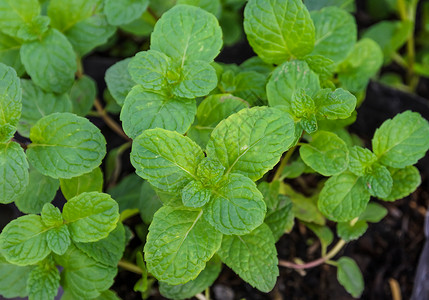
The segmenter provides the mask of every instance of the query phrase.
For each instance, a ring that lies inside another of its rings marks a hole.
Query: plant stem
[[[96,98],[94,102],[94,105],[99,115],[104,121],[109,128],[110,128],[120,136],[126,140],[131,142],[131,139],[125,134],[120,125],[113,120],[108,114],[103,107],[100,101]]]
[[[277,169],[272,181],[280,180],[279,179],[283,172],[283,171],[287,164],[294,152],[297,146],[295,146],[291,148],[282,159],[280,164],[278,168]]]
[[[298,264],[286,261],[280,260],[279,261],[279,265],[285,267],[296,269],[307,269],[315,267],[320,265],[324,263],[332,258],[343,248],[346,243],[347,242],[341,239],[338,242],[326,255],[316,260],[306,263],[302,264]]]
[[[137,274],[141,274],[143,273],[141,269],[141,268],[134,264],[130,262],[124,260],[120,260],[118,264],[118,266],[124,269]]]
[[[210,289],[208,286],[205,291],[205,296],[206,300],[210,300]]]

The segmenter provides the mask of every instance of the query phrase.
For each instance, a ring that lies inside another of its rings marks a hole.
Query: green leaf
[[[73,107],[73,113],[74,113],[80,116],[86,116],[90,112],[95,100],[97,91],[96,82],[91,78],[85,75],[76,80],[73,85],[70,91],[70,96]]]
[[[320,55],[308,55],[304,57],[305,62],[307,63],[310,69],[320,76],[321,79],[329,79],[333,76],[334,69],[335,65],[333,60],[330,59]],[[322,80],[322,84],[324,83],[323,80]]]
[[[368,172],[368,168],[369,170],[373,164],[377,161],[377,159],[376,155],[372,153],[369,149],[363,148],[359,146],[353,146],[350,150],[350,156],[349,154],[350,159],[349,170],[356,175],[361,176],[362,176]]]
[[[0,32],[0,61],[5,64],[15,69],[19,77],[25,72],[24,66],[22,64],[20,56],[20,49],[22,42],[18,39]]]
[[[224,236],[221,247],[218,252],[218,254],[223,262],[235,272],[244,280],[254,287],[263,292],[268,292],[272,290],[279,275],[277,253],[274,239],[268,226],[263,224],[249,234],[240,236],[230,235]]]
[[[348,257],[342,257],[336,262],[338,263],[337,268],[338,266],[337,273],[337,278],[340,283],[353,297],[358,298],[360,297],[364,289],[364,282],[362,274],[354,260]]]
[[[108,290],[101,292],[101,293],[98,297],[93,299],[94,300],[121,300],[116,294],[115,292],[110,290]]]
[[[27,282],[29,274],[34,267],[32,266],[19,266],[8,263],[0,254],[0,294],[4,297],[8,298],[21,297],[25,297],[28,295],[27,286]]]
[[[358,239],[360,237],[365,233],[368,227],[367,221],[363,220],[359,220],[355,222],[351,221],[352,222],[341,222],[337,224],[337,233],[339,237],[347,242]]]
[[[108,236],[111,231],[114,230],[119,219],[118,206],[116,202],[109,196],[111,195],[95,192],[90,192],[88,193],[83,193],[71,199],[64,205],[63,212],[63,217],[68,225],[72,239],[76,242],[95,242]]]
[[[193,207],[195,208],[204,206],[210,199],[211,195],[211,191],[210,190],[205,188],[203,184],[199,181],[191,181],[183,188],[182,193],[182,200],[183,204],[187,207]]]
[[[40,14],[40,6],[38,0],[22,0],[18,1],[8,0],[2,0],[0,3],[0,27],[3,32],[7,34],[12,36],[16,36],[21,26],[31,22],[32,19]]]
[[[269,183],[265,181],[260,182],[257,186],[258,190],[260,191],[263,196],[264,201],[266,204],[268,212],[275,210],[278,204],[279,200],[278,195],[279,197],[280,181],[276,180]]]
[[[9,124],[13,126],[17,125],[21,116],[22,103],[21,102],[22,95],[20,83],[19,79],[14,69],[5,65],[0,62],[0,79],[1,77],[0,86],[0,125],[4,125]]]
[[[247,4],[244,13],[244,28],[249,42],[256,54],[264,61],[269,63],[280,64],[293,57],[302,57],[312,52],[315,41],[315,29],[309,13],[301,0],[275,1],[277,0],[250,0]]]
[[[204,157],[204,154],[199,146],[187,137],[182,136],[179,133],[158,128],[145,131],[135,139],[132,148],[131,157],[131,161],[136,170],[137,174],[148,181],[157,188],[168,192],[178,192],[190,181],[195,178],[196,170],[199,163]]]
[[[222,264],[220,260],[217,256],[214,256],[207,264],[205,269],[198,275],[198,277],[184,284],[176,285],[170,285],[164,282],[159,282],[160,286],[160,291],[161,295],[170,299],[178,299],[178,300],[190,298],[203,291],[212,285],[218,276],[222,268]]]
[[[73,84],[76,70],[77,72],[76,56],[70,43],[64,35],[55,29],[50,29],[42,39],[29,42],[23,44],[20,51],[22,62],[27,72],[35,83],[43,89],[49,92],[63,93],[69,90]]]
[[[66,226],[65,224],[58,227],[50,229],[47,233],[46,237],[48,246],[53,252],[59,255],[63,255],[67,250],[71,244],[70,232],[69,231],[67,225]]]
[[[202,9],[197,7],[186,5],[177,5],[162,15],[162,16],[156,24],[153,32],[151,36],[151,49],[162,52],[176,61],[181,60],[183,66],[185,62],[198,60],[210,62],[217,56],[222,45],[222,32],[216,17]]]
[[[25,190],[29,182],[28,167],[28,163],[24,152],[20,145],[14,142],[9,142],[8,144],[0,143],[0,172],[1,176],[0,185],[0,203],[6,204],[15,201]]]
[[[149,4],[149,0],[105,0],[104,12],[106,15],[108,22],[113,25],[118,25],[127,24],[136,19],[140,17],[146,9]]]
[[[6,143],[10,141],[14,136],[17,128],[9,124],[4,124],[6,125],[0,125],[0,143]]]
[[[369,81],[378,71],[382,65],[383,61],[383,54],[377,43],[370,39],[365,38],[358,41],[348,56],[339,66],[339,70],[338,79],[343,87],[351,92],[359,92],[365,89]]]
[[[46,239],[46,235],[48,228],[44,225],[40,216],[36,215],[26,215],[12,221],[5,226],[0,236],[0,245],[1,253],[8,262],[22,266],[34,264],[44,259],[51,251],[48,246]]]
[[[120,116],[125,133],[129,136],[134,139],[144,131],[148,129],[159,128],[185,133],[193,123],[196,111],[196,107],[195,100],[191,99],[185,99],[173,97],[158,93],[144,90],[142,86],[135,86],[128,95],[127,97]]]
[[[316,94],[314,99],[317,110],[317,115],[318,119],[324,118],[329,120],[344,119],[349,118],[352,114],[356,107],[357,100],[355,96],[349,92],[341,88],[331,91],[329,89],[325,89]]]
[[[64,2],[63,0],[51,0],[49,4],[47,13],[51,20],[51,25],[55,28],[64,33],[64,34],[81,57],[96,47],[107,42],[108,38],[113,35],[115,31],[115,27],[108,24],[107,19],[103,12],[104,0],[72,0]]]
[[[43,206],[47,203],[51,202],[54,198],[59,187],[59,180],[49,177],[43,175],[34,169],[30,169],[29,174],[29,183],[24,193],[15,200],[15,204],[21,212],[29,214],[29,213],[38,214],[42,211]]]
[[[344,222],[349,221],[359,216],[365,209],[370,199],[370,195],[366,188],[363,178],[348,172],[343,173],[329,178],[326,182],[319,196],[318,205],[319,209],[328,219],[338,222]]]
[[[374,153],[382,164],[395,168],[402,168],[414,164],[423,157],[429,148],[429,123],[416,112],[407,111],[397,115],[392,119],[386,120],[376,131],[372,140],[372,145]]]
[[[59,226],[63,224],[63,219],[60,210],[56,207],[49,203],[46,203],[43,207],[41,214],[42,220],[42,221],[46,227],[55,227]]]
[[[110,67],[106,72],[105,76],[105,80],[108,88],[113,97],[118,104],[122,106],[124,104],[126,97],[136,83],[133,80],[129,73],[128,68],[129,63],[133,58],[129,58],[118,62]]]
[[[265,104],[266,100],[266,93],[265,88],[267,79],[267,75],[259,73],[255,71],[248,71],[240,72],[237,74],[231,75],[231,71],[227,71],[222,74],[221,81],[219,85],[223,93],[230,93],[245,100],[253,105],[258,105]]]
[[[322,253],[326,253],[327,247],[332,243],[334,239],[334,235],[328,226],[324,226],[312,223],[305,223],[304,221],[304,225],[310,229],[317,237],[320,241],[322,250]]]
[[[59,95],[54,93],[45,92],[44,90],[33,83],[33,81],[23,79],[21,80],[22,92],[22,115],[18,125],[18,130],[21,135],[28,137],[30,133],[30,129],[35,125],[37,121],[46,116],[58,112],[72,112],[72,104],[68,95],[64,94]]]
[[[78,176],[88,172],[100,165],[102,160],[106,153],[105,145],[106,141],[98,128],[87,119],[68,113],[55,113],[41,118],[31,129],[30,138],[33,143],[28,146],[27,153],[28,158],[32,165],[40,172],[45,175],[55,178],[70,178]]]
[[[239,173],[248,176],[254,181],[262,177],[265,173],[273,168],[280,159],[281,155],[290,148],[295,139],[294,126],[294,122],[289,115],[275,108],[261,107],[256,107],[249,109],[244,109],[222,121],[213,131],[207,146],[207,156],[213,158],[217,158],[227,170],[225,174],[232,173]]]
[[[72,198],[85,192],[102,192],[103,184],[103,174],[100,168],[96,168],[90,172],[77,177],[75,177],[68,179],[60,179],[61,190],[66,199],[69,200]]]
[[[275,241],[278,241],[285,232],[289,232],[292,228],[294,224],[294,215],[292,207],[293,207],[292,201],[289,197],[282,195],[277,195],[277,201],[274,207],[268,210],[267,214],[264,221],[270,228],[273,234]]]
[[[372,196],[383,198],[388,196],[391,192],[393,183],[393,180],[388,169],[380,164],[374,164],[370,170],[364,175],[364,179],[366,183],[367,190],[369,191]]]
[[[204,212],[204,216],[212,226],[224,234],[234,234],[238,235],[247,234],[260,225],[264,221],[266,210],[266,206],[262,195],[259,191],[254,183],[248,178],[240,174],[230,174],[225,182],[222,186],[212,190],[212,197],[210,201],[206,206]]]
[[[375,223],[379,222],[387,215],[388,211],[388,210],[381,205],[373,202],[370,202],[367,207],[366,209],[359,217],[360,220],[364,220],[368,222]]]
[[[71,299],[92,299],[100,295],[100,292],[107,290],[113,283],[117,272],[117,268],[102,264],[91,258],[74,246],[72,245],[64,255],[60,256],[55,256],[56,263],[64,267],[64,269],[61,274],[61,285],[64,289],[65,293],[71,293]]]
[[[205,10],[218,17],[219,17],[222,8],[220,0],[177,0],[177,4],[184,4],[196,6],[201,8]]]
[[[312,54],[321,55],[330,59],[337,63],[342,62],[353,48],[357,39],[357,29],[356,22],[353,16],[343,9],[336,7],[328,7],[318,11],[312,12],[311,15],[316,30],[315,37],[315,46]]]
[[[45,16],[39,16],[41,15],[33,17],[33,18],[29,23],[25,23],[21,25],[16,35],[18,38],[23,40],[24,41],[32,41],[37,39],[41,39],[46,31],[48,30],[50,21],[49,17]]]
[[[319,10],[325,7],[332,6],[336,6],[346,10],[350,12],[355,12],[356,8],[355,1],[353,0],[304,0],[305,4],[310,11],[317,10]]]
[[[164,85],[168,85],[166,81],[169,69],[171,64],[171,60],[168,56],[161,52],[154,50],[149,50],[147,51],[142,51],[138,53],[132,58],[128,64],[128,70],[130,75],[134,82],[141,85],[145,89],[156,91],[164,90]]]
[[[105,238],[93,243],[75,243],[75,246],[85,253],[90,257],[100,263],[107,266],[116,267],[121,258],[125,249],[125,229],[122,223],[118,223],[117,227]]]
[[[197,142],[200,146],[205,147],[213,130],[222,120],[244,108],[248,107],[245,101],[229,94],[218,94],[216,95],[211,95],[206,98],[198,105],[196,117],[197,121],[196,124],[191,127],[187,134],[190,138]]]
[[[225,169],[219,161],[208,157],[205,157],[199,164],[197,170],[197,176],[202,183],[207,186],[215,186],[222,178],[224,174]]]
[[[201,271],[205,268],[206,263],[220,247],[222,239],[222,234],[213,229],[202,217],[204,211],[187,208],[175,208],[164,205],[155,215],[152,223],[149,228],[149,232],[144,250],[148,271],[159,280],[172,285],[176,285],[185,283],[196,278]]]
[[[276,68],[273,72],[267,84],[267,93],[268,101],[270,106],[276,106],[280,105],[285,106],[287,111],[291,111],[291,105],[293,96],[298,90],[303,89],[308,96],[313,97],[320,88],[319,78],[309,67],[305,61],[293,60],[284,63]]]
[[[335,134],[327,131],[318,131],[313,137],[309,144],[305,144],[300,147],[300,156],[305,163],[317,172],[325,176],[330,176],[338,174],[346,170],[348,163],[348,149],[345,142]]]
[[[392,169],[390,170],[393,181],[392,189],[389,195],[385,197],[381,197],[382,200],[389,201],[393,201],[404,198],[414,192],[421,183],[421,179],[419,170],[413,166],[409,166],[402,169]]]
[[[180,74],[180,79],[176,81],[175,79],[170,83],[173,84],[172,92],[175,96],[184,98],[193,99],[197,97],[201,97],[208,94],[216,87],[217,83],[217,78],[215,69],[208,63],[204,61],[196,60],[198,61],[189,61],[180,67],[178,74]]]
[[[28,280],[28,284],[27,288],[29,293],[29,300],[53,300],[57,294],[60,283],[60,273],[56,266],[52,263],[45,262],[36,267],[30,272]]]

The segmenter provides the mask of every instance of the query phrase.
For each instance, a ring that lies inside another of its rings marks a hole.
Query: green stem
[[[341,239],[338,242],[326,255],[316,260],[306,263],[302,264],[298,264],[286,261],[280,260],[279,261],[279,265],[285,267],[296,269],[307,269],[315,267],[327,262],[328,261],[332,258],[346,245],[346,241],[345,241]]]
[[[208,286],[205,291],[205,296],[206,300],[210,300],[210,289]]]
[[[298,146],[295,146],[291,148],[282,159],[280,164],[278,168],[277,169],[272,181],[274,181],[279,180],[283,172],[283,171],[294,152],[297,147]]]
[[[143,272],[141,268],[134,264],[130,262],[124,260],[120,260],[118,264],[118,266],[128,271],[138,274],[142,274]]]

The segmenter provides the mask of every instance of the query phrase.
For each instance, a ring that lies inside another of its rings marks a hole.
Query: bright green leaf
[[[68,229],[67,225],[61,225],[61,226],[54,228],[50,229],[47,233],[46,238],[48,246],[53,252],[59,255],[63,255],[67,250],[71,244],[70,232]]]
[[[118,206],[116,202],[109,196],[111,195],[95,192],[90,192],[88,193],[83,193],[71,199],[64,205],[63,212],[63,217],[69,228],[72,239],[76,242],[94,242],[107,237],[112,230],[114,230],[119,219]]]
[[[28,280],[28,284],[27,288],[29,292],[28,299],[31,300],[53,300],[57,294],[60,283],[60,273],[55,264],[49,263],[44,262],[36,267],[30,272]]]
[[[0,0],[0,26],[1,30],[7,34],[12,36],[16,36],[20,27],[26,23],[30,23],[32,19],[40,14],[40,3],[36,0],[22,0],[18,1],[8,0]]]
[[[368,172],[367,170],[377,161],[377,159],[376,155],[371,152],[371,150],[359,146],[355,146],[351,148],[350,149],[350,156],[349,154],[350,161],[349,168],[351,172],[355,174],[355,175],[362,176]]]
[[[315,104],[317,108],[317,116],[319,119],[324,118],[329,120],[344,119],[349,118],[352,114],[356,107],[357,100],[355,96],[349,92],[341,88],[332,91],[325,89],[316,94],[314,98]]]
[[[59,226],[63,224],[63,220],[62,215],[59,209],[53,205],[49,203],[46,203],[43,207],[41,214],[42,220],[42,221],[46,227],[55,227]]]
[[[103,184],[103,174],[100,168],[96,168],[88,173],[75,177],[68,179],[60,179],[61,190],[66,199],[69,200],[74,197],[82,193],[87,192],[102,192]]]
[[[133,80],[129,73],[128,68],[129,63],[133,58],[129,58],[118,62],[110,67],[106,72],[105,76],[105,80],[108,88],[113,97],[118,104],[122,106],[124,104],[126,97],[136,83]]]
[[[22,64],[20,56],[20,49],[22,41],[13,37],[0,32],[0,61],[5,64],[15,69],[19,77],[25,72],[24,66]]]
[[[193,207],[195,208],[204,206],[210,199],[211,195],[211,191],[210,190],[205,188],[203,184],[199,181],[191,181],[183,188],[182,193],[182,200],[183,204],[187,207]]]
[[[402,169],[392,169],[390,170],[393,181],[392,189],[390,194],[386,197],[381,197],[382,200],[389,201],[393,201],[404,198],[414,192],[421,183],[421,179],[419,170],[413,166],[409,166]]]
[[[185,283],[196,278],[201,271],[205,268],[206,263],[214,254],[219,249],[222,239],[222,235],[209,225],[202,217],[204,211],[185,208],[175,208],[164,205],[155,215],[150,227],[144,251],[147,264],[148,271],[158,279],[172,285],[176,285]]]
[[[386,167],[379,164],[374,164],[368,172],[364,175],[364,179],[366,184],[367,189],[370,193],[373,196],[381,198],[386,197],[391,193],[393,182],[393,180],[388,169]]]
[[[374,202],[370,202],[367,207],[366,209],[359,217],[360,220],[364,220],[368,222],[375,223],[379,222],[387,215],[388,211],[388,210],[381,205]]]
[[[294,215],[292,207],[293,207],[292,201],[289,197],[282,195],[277,195],[277,201],[274,207],[268,210],[267,214],[265,218],[264,223],[269,226],[273,234],[275,241],[278,241],[285,232],[289,232],[292,228],[294,224]]]
[[[21,116],[22,102],[21,103],[22,95],[21,88],[19,79],[14,69],[5,65],[1,63],[0,64],[0,125],[4,125],[9,124],[16,127]]]
[[[325,7],[332,6],[336,6],[346,10],[350,12],[354,12],[356,9],[355,0],[304,0],[304,2],[307,7],[310,11],[317,10],[319,10]]]
[[[354,260],[348,257],[341,257],[338,261],[337,279],[340,283],[353,297],[358,298],[360,297],[364,289],[364,282],[362,274]]]
[[[136,19],[140,17],[146,9],[149,4],[149,0],[105,0],[104,12],[106,15],[108,22],[113,25],[118,25],[127,24]]]
[[[28,295],[27,286],[27,281],[30,273],[34,266],[19,266],[8,263],[0,254],[0,295],[7,298],[21,297],[25,297]]]
[[[327,247],[332,243],[334,239],[334,235],[329,227],[324,225],[320,225],[312,223],[305,223],[304,221],[304,225],[310,229],[317,237],[320,241],[321,246],[322,250],[322,253],[326,253]]]
[[[149,50],[147,51],[143,51],[138,53],[132,58],[128,64],[128,70],[134,82],[141,85],[145,89],[157,91],[162,90],[166,84],[167,74],[171,63],[171,59],[163,53],[155,50]]]
[[[90,171],[99,166],[106,152],[105,146],[106,142],[99,129],[87,119],[68,113],[55,113],[41,118],[31,129],[30,138],[33,143],[28,146],[27,153],[28,158],[32,165],[40,172],[45,175],[55,178],[70,178],[81,175]]]
[[[46,16],[41,16],[40,15],[33,17],[33,18],[30,22],[22,24],[19,29],[16,35],[18,38],[23,40],[24,41],[32,41],[34,40],[43,38],[44,33],[46,33],[49,28],[50,19]]]
[[[337,233],[339,237],[347,242],[358,239],[360,237],[365,233],[368,227],[367,221],[363,220],[359,220],[355,222],[351,221],[352,222],[341,222],[337,224]]]
[[[85,75],[76,80],[73,85],[70,91],[70,96],[73,108],[73,113],[74,113],[80,116],[86,116],[90,112],[93,105],[96,97],[97,89],[96,82],[91,78]]]
[[[205,10],[218,17],[221,12],[222,7],[221,5],[221,1],[219,0],[177,0],[177,4],[184,4],[196,6],[201,8]]]

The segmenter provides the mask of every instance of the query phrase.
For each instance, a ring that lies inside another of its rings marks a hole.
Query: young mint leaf
[[[346,10],[349,12],[355,12],[356,8],[355,1],[353,0],[304,0],[304,2],[307,7],[310,11],[317,10],[319,10],[325,7],[332,6],[336,6]]]
[[[351,92],[359,92],[365,89],[370,79],[377,73],[383,62],[383,54],[377,43],[370,39],[365,38],[358,41],[348,56],[339,66],[338,79],[343,87]]]
[[[19,39],[21,39],[24,41],[33,41],[37,39],[41,39],[46,31],[48,30],[50,21],[49,17],[45,16],[41,16],[40,15],[33,17],[33,19],[28,23],[23,23],[20,27],[16,35]]]
[[[125,133],[129,136],[134,139],[147,129],[160,128],[185,133],[193,123],[196,111],[196,107],[195,100],[179,98],[165,95],[165,94],[147,91],[141,86],[135,86],[128,95],[124,104],[120,117]]]
[[[60,179],[61,190],[65,198],[68,200],[82,193],[87,192],[102,192],[103,184],[103,174],[100,168],[96,168],[88,173],[86,173],[80,176],[75,177],[68,179]]]
[[[136,19],[140,17],[149,5],[149,0],[105,0],[104,12],[109,23],[113,25],[118,25],[127,24]]]
[[[76,80],[73,85],[70,91],[70,96],[73,108],[73,113],[83,117],[87,115],[91,110],[96,96],[97,90],[96,82],[91,78],[85,75]]]
[[[334,91],[327,89],[322,90],[317,93],[314,98],[315,104],[317,108],[317,115],[318,119],[322,119],[322,118],[330,120],[343,119],[349,118],[352,114],[356,107],[357,100],[355,96],[349,92],[341,88]]]
[[[311,15],[316,30],[315,39],[315,46],[312,54],[321,55],[330,59],[336,63],[342,62],[353,48],[357,39],[357,26],[353,16],[343,9],[336,7],[326,7],[319,11],[312,12]]]
[[[183,204],[187,207],[191,207],[195,208],[204,206],[210,199],[211,195],[211,190],[205,188],[203,184],[199,181],[191,181],[183,188],[182,193],[182,200]]]
[[[218,254],[223,262],[235,272],[244,280],[261,291],[268,292],[272,290],[276,282],[277,276],[279,275],[277,253],[275,246],[275,242],[271,232],[267,225],[263,224],[253,231],[246,235],[239,236],[231,235],[224,236],[221,247],[218,252]]]
[[[19,1],[7,0],[2,0],[0,3],[0,25],[1,31],[7,34],[12,36],[16,36],[20,27],[24,24],[30,23],[32,19],[40,14],[40,3],[36,0],[23,0]]]
[[[71,199],[64,205],[63,212],[63,217],[69,228],[72,239],[76,242],[95,242],[108,236],[111,231],[114,230],[119,219],[118,206],[116,202],[109,196],[111,195],[95,192],[90,192],[88,193],[83,193]]]
[[[59,255],[63,255],[67,250],[71,244],[70,232],[66,224],[63,225],[50,229],[47,233],[46,238],[48,246],[53,252]]]
[[[206,263],[220,247],[222,239],[222,234],[217,231],[208,224],[202,217],[204,212],[200,209],[180,208],[175,208],[164,205],[155,215],[153,221],[150,226],[146,244],[144,250],[148,271],[159,280],[172,285],[176,285],[185,283],[196,278],[205,267]]]
[[[21,212],[29,214],[31,213],[35,214],[39,214],[42,210],[43,206],[47,203],[51,202],[54,198],[57,191],[59,187],[59,183],[58,179],[51,178],[43,175],[36,170],[32,168],[29,172],[29,183],[24,193],[15,200],[15,204]]]
[[[33,83],[33,81],[23,79],[21,80],[22,94],[22,115],[17,127],[20,134],[26,137],[29,137],[31,127],[33,127],[39,119],[50,114],[58,112],[72,112],[72,104],[68,95],[64,94],[59,95],[54,93],[45,92],[44,90]]]
[[[123,225],[119,222],[114,230],[107,237],[96,242],[88,243],[74,243],[76,247],[85,253],[90,257],[101,264],[113,267],[117,266],[119,261],[122,257],[123,253],[125,249],[125,229]]]
[[[107,19],[103,12],[104,0],[71,0],[65,2],[61,0],[51,0],[48,7],[47,13],[51,20],[52,27],[62,31],[81,57],[96,47],[107,42],[108,38],[114,34],[116,28],[108,24]]]
[[[213,158],[217,158],[226,169],[226,174],[231,173],[239,173],[248,176],[254,181],[262,177],[268,170],[272,169],[279,160],[282,153],[288,150],[295,139],[294,122],[292,118],[287,114],[276,108],[260,107],[254,107],[254,108],[242,110],[221,122],[213,131],[207,146],[207,156]]]
[[[134,58],[129,58],[118,62],[112,66],[106,71],[105,78],[106,83],[109,90],[112,96],[121,107],[124,104],[126,97],[136,83],[133,80],[129,73],[128,68],[130,62]]]
[[[1,77],[0,86],[0,125],[4,125],[9,124],[16,127],[21,116],[22,102],[21,104],[22,95],[20,83],[19,79],[14,69],[5,65],[0,62],[0,79]]]
[[[374,202],[370,202],[367,207],[366,209],[359,217],[360,220],[364,220],[368,222],[374,223],[378,223],[379,222],[387,215],[388,211],[388,210],[381,205]]]
[[[247,4],[244,13],[244,29],[250,44],[258,56],[267,63],[281,64],[292,57],[302,57],[312,52],[315,41],[315,30],[313,22],[308,11],[301,0],[283,0],[279,1],[269,0],[250,0]]]
[[[60,284],[60,273],[56,266],[51,261],[47,261],[41,263],[32,270],[29,275],[27,288],[29,293],[28,298],[30,300],[39,300],[43,299],[50,300],[54,300],[55,296],[57,295]]]
[[[212,198],[205,208],[204,213],[204,217],[208,220],[211,225],[224,234],[233,234],[240,235],[248,233],[257,227],[263,222],[265,215],[267,209],[262,195],[259,191],[254,183],[247,177],[240,174],[230,174],[224,184],[220,187],[212,190]]]
[[[358,146],[352,146],[354,147],[350,148],[350,152],[349,159],[350,157],[349,169],[352,173],[358,176],[362,176],[368,172],[367,170],[371,168],[371,167],[377,160],[377,156],[371,152],[371,150]]]
[[[24,152],[20,145],[14,142],[7,143],[0,143],[0,172],[1,176],[0,185],[0,203],[6,204],[15,201],[25,190],[29,182],[29,177],[28,170],[29,166]]]
[[[44,225],[40,216],[36,215],[26,215],[12,221],[5,226],[0,236],[0,245],[1,253],[8,262],[22,266],[34,264],[44,259],[51,251],[48,246],[46,239],[46,235],[48,228]]]
[[[199,164],[197,170],[197,176],[201,182],[205,185],[212,186],[216,185],[222,178],[225,171],[225,169],[219,161],[208,157],[205,157]]]
[[[102,264],[91,258],[77,248],[73,245],[71,245],[65,254],[60,256],[55,255],[55,259],[56,263],[64,267],[64,269],[61,274],[61,285],[64,289],[65,293],[71,294],[71,299],[92,299],[100,295],[101,292],[107,290],[112,284],[117,272],[117,267],[113,267]]]
[[[213,130],[222,120],[248,106],[246,101],[228,94],[219,94],[215,95],[211,95],[204,99],[198,106],[196,115],[197,123],[191,127],[187,134],[192,139],[197,142],[200,146],[205,147],[210,137],[210,135]]]
[[[416,112],[407,111],[397,115],[392,119],[385,121],[376,131],[372,140],[372,145],[374,153],[382,164],[395,168],[403,168],[414,164],[425,155],[429,148],[429,123]]]
[[[62,215],[59,209],[51,204],[50,203],[46,203],[43,207],[41,214],[43,224],[47,227],[57,227],[63,224],[63,220]]]
[[[175,61],[181,61],[182,66],[188,61],[194,61],[198,60],[210,62],[217,56],[222,45],[222,32],[216,17],[202,9],[197,7],[186,5],[177,5],[162,15],[162,16],[156,24],[153,32],[151,36],[151,49],[159,51],[164,53]]]
[[[77,71],[77,66],[75,53],[70,43],[64,35],[55,29],[50,29],[41,40],[37,40],[23,44],[20,51],[22,61],[28,74],[30,75],[35,84],[49,92],[63,93],[69,90],[73,84],[75,72]]]
[[[364,289],[364,282],[361,271],[354,260],[348,257],[342,257],[336,262],[338,263],[337,268],[338,266],[337,273],[337,278],[339,282],[353,297],[358,298],[360,297]]]
[[[300,155],[302,159],[306,164],[319,173],[325,176],[330,176],[338,174],[347,169],[349,159],[348,158],[348,149],[345,142],[335,134],[327,131],[318,131],[313,137],[309,144],[305,144],[300,147]]]
[[[166,81],[169,69],[171,66],[171,60],[168,56],[161,52],[154,50],[150,50],[146,51],[142,51],[138,53],[132,58],[128,64],[128,70],[130,75],[134,82],[141,85],[145,89],[157,91],[163,89],[166,84]]]
[[[268,210],[267,214],[265,218],[264,223],[269,226],[273,234],[275,241],[278,241],[285,232],[289,232],[292,228],[294,224],[294,214],[292,209],[293,205],[291,200],[289,197],[282,195],[277,195],[277,201],[275,206]]]
[[[29,274],[34,267],[32,266],[19,266],[8,263],[0,254],[0,294],[4,297],[9,298],[20,297],[24,297],[28,296],[27,285]]]
[[[421,183],[421,179],[419,170],[413,166],[409,166],[402,169],[391,169],[390,171],[393,182],[392,189],[389,195],[385,197],[379,197],[383,200],[388,201],[393,201],[404,198],[414,192]]]
[[[165,297],[172,299],[176,299],[180,300],[190,298],[203,291],[207,288],[211,286],[217,278],[222,268],[222,264],[220,260],[217,256],[214,256],[208,263],[207,261],[206,267],[198,276],[198,277],[184,284],[176,285],[170,285],[164,282],[159,282],[160,286],[160,293]]]
[[[5,34],[0,31],[0,61],[5,64],[15,69],[19,77],[25,72],[24,66],[22,64],[20,56],[20,49],[22,42],[21,40]]]
[[[365,233],[368,227],[368,223],[364,220],[359,220],[355,222],[351,221],[352,222],[341,222],[337,224],[337,233],[339,237],[347,242],[358,239],[360,237]]]
[[[201,97],[208,94],[216,87],[217,83],[217,78],[215,69],[208,63],[204,61],[200,61],[188,61],[178,69],[177,73],[180,74],[180,78],[177,80],[174,75],[172,81],[168,76],[167,79],[169,83],[173,85],[172,92],[175,96],[184,98],[193,99],[197,97]]]
[[[303,89],[298,89],[300,90],[296,90],[292,97],[291,106],[290,105],[292,115],[299,118],[307,118],[315,114],[315,109],[316,109],[314,100],[309,96],[307,95]]]
[[[28,146],[27,153],[28,158],[32,165],[40,172],[45,175],[55,178],[70,178],[81,175],[90,171],[99,166],[106,152],[105,146],[106,142],[99,129],[88,120],[70,113],[55,113],[41,118],[31,129],[30,138],[33,143]]]
[[[190,180],[196,179],[196,172],[199,162],[204,158],[204,154],[199,146],[187,137],[183,136],[176,132],[166,130],[158,128],[145,131],[135,139],[132,148],[131,157],[131,161],[136,170],[137,174],[148,181],[157,188],[164,191],[177,192],[181,190]]]
[[[291,104],[293,96],[298,90],[303,89],[308,96],[313,97],[320,88],[319,77],[310,69],[305,61],[293,60],[284,63],[276,68],[273,72],[267,84],[267,93],[268,101],[270,106],[276,106],[280,105],[285,106],[287,111],[291,110]]]
[[[17,129],[17,128],[9,124],[3,124],[5,125],[0,125],[0,143],[6,143],[10,141],[14,136]]]
[[[347,222],[359,216],[365,209],[370,199],[370,195],[366,188],[364,179],[348,172],[343,173],[329,178],[326,182],[319,196],[318,205],[321,212],[329,219],[338,222]]]
[[[393,182],[393,180],[388,169],[386,167],[376,163],[367,172],[364,176],[364,181],[365,179],[367,189],[370,193],[373,196],[381,198],[386,197],[391,193]]]

